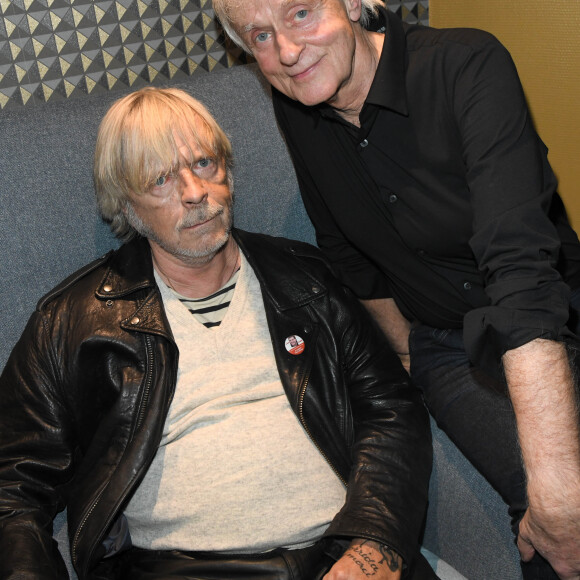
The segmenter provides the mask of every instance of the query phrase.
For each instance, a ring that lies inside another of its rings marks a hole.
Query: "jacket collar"
[[[308,244],[282,238],[275,238],[265,235],[246,232],[242,230],[234,229],[233,236],[257,276],[263,291],[280,311],[302,306],[326,293],[326,286],[316,272],[326,268],[304,268],[301,262],[293,259],[297,256],[306,256],[324,263],[319,251]],[[149,243],[145,238],[139,237],[123,245],[113,254],[108,268],[96,291],[97,297],[101,299],[117,299],[143,289],[156,287]]]

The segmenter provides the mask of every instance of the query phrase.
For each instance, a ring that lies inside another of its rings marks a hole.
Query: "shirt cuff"
[[[464,328],[463,333],[465,349],[470,361],[495,378],[503,379],[502,357],[505,352],[519,347],[536,339],[545,339],[559,341],[576,340],[576,336],[566,327],[569,314],[567,309],[561,308],[555,310],[549,318],[536,312],[509,309],[496,306],[489,306],[469,311],[464,318]]]

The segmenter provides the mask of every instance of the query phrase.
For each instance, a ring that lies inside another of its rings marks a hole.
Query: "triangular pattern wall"
[[[124,89],[165,82],[194,74],[200,70],[211,71],[249,62],[246,55],[226,40],[215,18],[210,0],[0,0],[0,109],[78,97],[99,92]],[[389,1],[387,6],[408,22],[428,23],[428,1]]]

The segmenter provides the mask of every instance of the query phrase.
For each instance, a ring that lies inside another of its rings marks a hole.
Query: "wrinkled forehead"
[[[312,4],[313,0],[223,0],[224,8],[232,24],[239,32],[243,33],[253,26],[254,20],[259,17],[264,18],[271,17],[284,11],[291,6],[300,2],[305,5]],[[323,0],[314,0],[318,2]]]

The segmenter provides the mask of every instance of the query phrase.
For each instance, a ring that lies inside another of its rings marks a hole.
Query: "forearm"
[[[395,354],[376,325],[370,323],[361,306],[357,305],[355,314],[350,321],[346,319],[346,330],[342,343],[349,346],[344,354],[354,430],[354,440],[350,449],[351,469],[345,505],[331,525],[328,534],[344,537],[368,537],[372,529],[372,538],[396,550],[404,559],[411,558],[418,540],[427,502],[429,477],[431,469],[432,451],[428,415],[418,389],[412,385],[409,378],[400,365]]]
[[[527,476],[528,508],[519,525],[518,547],[524,561],[529,561],[537,551],[547,560],[562,580],[577,580],[580,576],[580,450],[577,402],[573,376],[564,344],[547,340],[538,339],[506,353],[503,359],[508,385],[516,416],[518,431]]]
[[[580,469],[580,442],[578,420],[578,405],[573,374],[569,364],[565,344],[553,341],[538,339],[506,353],[503,358],[504,367],[510,395],[516,416],[520,443],[528,480],[528,493],[532,501],[540,501],[542,497],[550,496],[551,486],[561,487],[563,481],[569,481],[577,494]]]

